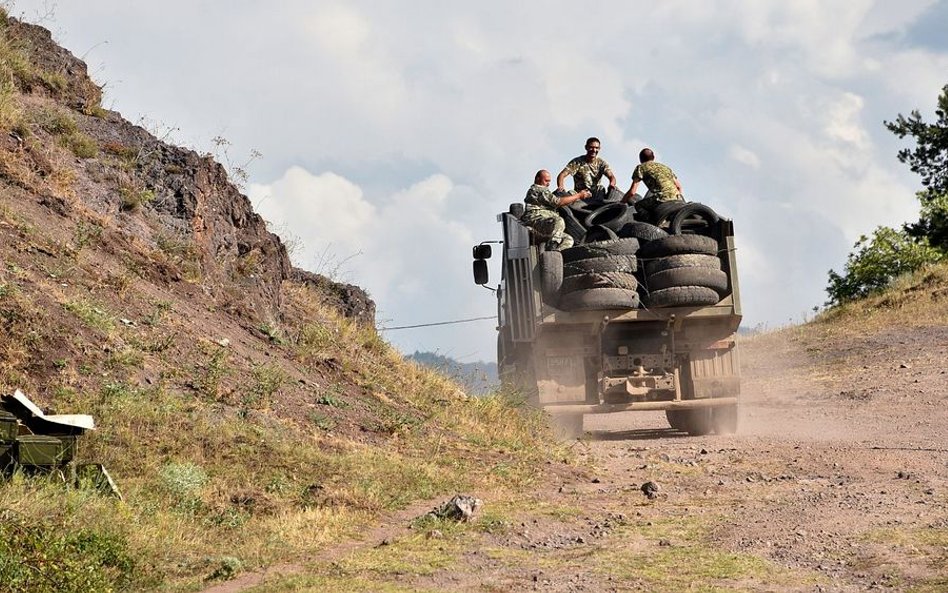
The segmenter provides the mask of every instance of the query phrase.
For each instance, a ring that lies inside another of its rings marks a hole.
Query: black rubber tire
[[[545,251],[540,253],[539,265],[540,269],[541,287],[541,292],[544,302],[552,306],[556,307],[560,297],[560,292],[563,281],[563,263],[562,252],[558,251]]]
[[[713,289],[720,295],[726,294],[728,286],[728,278],[726,273],[720,270],[706,267],[680,267],[667,269],[648,276],[646,284],[649,291],[653,291],[680,286],[699,286]]]
[[[682,254],[700,254],[717,255],[719,248],[717,241],[713,238],[699,235],[672,235],[665,238],[649,242],[640,249],[639,255],[644,258],[661,257]]]
[[[612,187],[614,188],[609,189],[605,197],[605,201],[609,203],[618,203],[623,199],[625,194],[621,190],[616,187]]]
[[[642,243],[657,240],[669,236],[666,231],[654,225],[643,222],[634,221],[624,225],[617,233],[620,238],[636,238]]]
[[[619,230],[626,224],[634,220],[632,212],[627,205],[620,203],[608,203],[598,208],[588,215],[584,221],[584,225],[588,228],[599,225],[605,226],[615,231]]]
[[[637,268],[637,259],[631,255],[613,255],[615,256],[599,257],[586,259],[564,263],[564,277],[572,276],[594,272],[634,272]]]
[[[563,296],[560,301],[560,309],[568,311],[614,309],[633,309],[639,306],[639,297],[637,291],[617,288],[594,288],[569,293]]]
[[[710,236],[710,229],[711,225],[706,220],[699,218],[689,218],[681,222],[677,234],[685,235],[690,234],[694,234]]]
[[[521,218],[525,210],[525,205],[522,203],[512,203],[509,205],[508,212],[516,218]]]
[[[595,288],[620,288],[628,290],[637,290],[638,286],[638,282],[633,274],[626,272],[593,272],[595,273],[581,274],[567,277],[563,279],[560,290],[563,295],[580,290],[585,290]]]
[[[571,203],[566,207],[576,214],[575,215],[578,221],[584,220],[594,209],[584,200],[578,200]]]
[[[687,432],[687,425],[686,410],[666,410],[665,412],[666,418],[671,428],[681,431]]]
[[[592,242],[562,250],[564,264],[587,259],[620,255],[635,255],[639,249],[639,243],[636,239],[630,238],[625,239],[617,239],[606,241]]]
[[[720,297],[716,291],[710,288],[695,286],[678,286],[659,290],[649,290],[646,303],[649,308],[690,307],[698,307],[714,305],[720,301]]]
[[[655,225],[660,225],[672,219],[677,212],[684,208],[687,202],[676,200],[673,201],[659,202],[654,205],[650,210],[649,214],[652,221]]]
[[[689,267],[695,267],[721,270],[721,261],[717,256],[701,254],[684,254],[658,258],[644,262],[644,265],[647,277],[665,270]]]
[[[710,434],[714,431],[714,426],[711,408],[696,408],[682,411],[684,420],[684,429],[690,436],[702,436]]]
[[[598,225],[588,228],[583,240],[584,244],[606,241],[616,240],[619,238],[615,231],[604,226]]]
[[[703,204],[695,202],[685,203],[685,206],[676,212],[671,220],[670,228],[670,233],[674,235],[681,234],[682,226],[686,220],[696,218],[705,220],[710,225],[719,221],[720,217],[713,209]]]
[[[739,424],[738,419],[738,407],[735,403],[734,405],[720,406],[712,408],[711,418],[715,433],[720,435],[733,434],[737,432]]]
[[[586,231],[584,226],[578,220],[575,213],[570,208],[559,208],[557,211],[564,220],[565,222],[565,232],[573,238],[575,243],[581,243]]]

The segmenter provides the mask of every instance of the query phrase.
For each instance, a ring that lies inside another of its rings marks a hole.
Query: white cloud
[[[58,35],[76,54],[84,54],[115,105],[134,121],[138,114],[181,128],[183,137],[206,140],[223,132],[238,152],[258,148],[266,157],[254,166],[251,194],[265,216],[307,243],[297,258],[305,267],[328,245],[346,260],[347,280],[369,288],[385,318],[401,324],[478,316],[494,309],[490,295],[470,283],[470,245],[499,235],[495,214],[521,198],[537,168],[559,170],[590,134],[603,138],[603,153],[625,188],[641,147],[648,144],[678,173],[690,198],[706,202],[736,222],[747,322],[782,322],[821,302],[826,270],[840,265],[854,240],[881,223],[896,226],[917,216],[917,178],[894,158],[900,143],[880,123],[916,108],[930,114],[948,71],[948,52],[912,46],[906,35],[932,0],[907,0],[896,5],[878,0],[804,0],[788,3],[730,0],[712,2],[603,0],[589,20],[592,32],[575,35],[557,20],[538,18],[572,13],[574,6],[566,0],[462,4],[415,0],[398,3],[287,0],[278,4],[168,1],[159,8],[112,0],[60,4]],[[456,326],[391,335],[402,346],[492,356],[491,323],[480,326]],[[17,0],[19,10],[44,12],[45,0]]]
[[[760,158],[752,151],[740,145],[732,145],[729,150],[730,157],[738,162],[755,169],[760,168]]]

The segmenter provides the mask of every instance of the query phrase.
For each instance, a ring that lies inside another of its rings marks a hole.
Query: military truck
[[[516,204],[497,216],[504,238],[499,242],[484,242],[474,247],[474,282],[487,285],[491,243],[500,243],[501,279],[495,290],[498,314],[497,357],[501,382],[519,390],[530,402],[545,409],[569,435],[582,431],[583,415],[632,411],[664,411],[671,428],[693,435],[736,432],[740,386],[738,346],[735,336],[741,319],[733,224],[702,204],[681,202],[659,205],[656,212],[638,212],[621,204],[604,204],[596,208],[577,202],[575,207],[559,209],[578,245],[560,252],[547,250],[544,241],[519,221],[523,205]]]

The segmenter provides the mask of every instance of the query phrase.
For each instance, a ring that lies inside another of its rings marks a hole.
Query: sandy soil
[[[551,477],[548,486],[508,514],[504,529],[468,531],[451,567],[427,571],[376,571],[371,577],[382,591],[384,582],[401,590],[440,591],[771,591],[777,593],[804,591],[948,591],[948,327],[893,330],[860,341],[810,332],[786,332],[745,341],[742,353],[744,380],[740,432],[730,436],[690,437],[668,428],[662,413],[586,416],[587,436],[576,444],[579,461],[592,469],[573,480]],[[403,514],[364,539],[362,554],[381,543],[411,537]],[[336,559],[361,552],[350,543],[330,553]],[[659,487],[650,500],[640,488],[648,481]],[[318,562],[307,569],[317,574],[331,565]],[[319,590],[302,584],[288,590]]]

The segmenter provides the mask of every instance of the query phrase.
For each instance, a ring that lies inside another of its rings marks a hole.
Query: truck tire
[[[681,267],[660,271],[647,277],[647,288],[652,291],[681,286],[696,286],[714,289],[720,295],[726,294],[728,286],[728,278],[726,273],[720,270],[706,267]]]
[[[711,255],[697,254],[684,254],[658,258],[645,262],[644,266],[647,274],[649,276],[665,270],[688,267],[696,267],[721,270],[721,262],[719,258]]]
[[[560,297],[560,291],[563,280],[563,265],[562,252],[558,251],[545,251],[540,254],[540,261],[541,293],[544,301],[551,306],[556,307]]]
[[[605,226],[615,231],[622,228],[626,224],[633,221],[632,211],[624,203],[609,203],[598,208],[586,217],[584,223],[587,228],[598,225]]]
[[[674,235],[680,235],[684,224],[695,220],[706,222],[708,226],[719,221],[720,217],[713,209],[703,204],[695,202],[690,202],[675,213],[670,225],[670,233]]]
[[[672,217],[688,203],[680,200],[674,200],[672,201],[658,202],[649,209],[649,216],[653,223],[657,226],[669,221]]]
[[[678,286],[659,290],[650,290],[646,302],[647,306],[651,308],[684,307],[693,307],[708,306],[716,304],[720,301],[720,297],[716,291],[712,289],[698,286]]]
[[[573,292],[563,295],[560,301],[560,308],[567,311],[614,309],[633,309],[638,307],[639,297],[637,291],[617,288],[594,288]]]
[[[738,407],[736,404],[712,408],[711,418],[715,433],[720,435],[733,434],[738,431]]]
[[[684,254],[700,254],[715,255],[719,252],[718,242],[714,238],[698,235],[672,235],[665,238],[651,241],[641,247],[639,253],[640,257],[647,258]]]
[[[617,239],[589,242],[563,250],[563,259],[564,263],[570,263],[578,261],[602,257],[630,255],[635,255],[639,248],[639,244],[638,240],[633,238],[621,239]]]
[[[710,434],[714,431],[714,426],[711,408],[697,408],[695,409],[683,410],[684,416],[684,429],[690,436],[702,436]]]
[[[560,208],[557,211],[565,223],[565,232],[573,238],[576,243],[580,243],[585,235],[585,227],[577,219],[573,211],[568,208]]]
[[[685,410],[666,410],[665,412],[666,418],[671,428],[681,431],[686,432],[686,423]]]
[[[634,272],[637,268],[637,258],[633,255],[612,255],[585,259],[564,263],[563,269],[564,277],[572,276],[594,272]]]
[[[608,241],[617,240],[618,236],[615,231],[604,226],[597,225],[588,228],[583,240],[583,244],[587,244]]]
[[[657,226],[644,222],[634,221],[624,225],[617,233],[620,238],[634,238],[640,241],[640,244],[664,238],[668,236],[667,232]]]
[[[633,274],[626,272],[593,272],[595,273],[581,274],[567,277],[562,280],[561,292],[565,294],[581,290],[596,288],[620,288],[630,290],[636,290],[638,286],[638,282]]]
[[[625,195],[625,193],[621,190],[616,187],[611,187],[604,198],[606,202],[617,203],[621,202]]]

